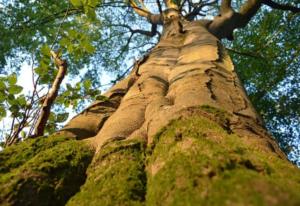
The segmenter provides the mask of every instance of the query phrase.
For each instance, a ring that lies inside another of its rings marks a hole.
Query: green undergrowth
[[[80,192],[71,198],[67,205],[83,205],[81,206],[90,205],[88,206],[99,205],[103,206],[110,205],[120,205],[124,206],[139,205],[143,205],[146,189],[146,176],[144,166],[144,143],[136,140],[125,140],[123,141],[116,141],[106,144],[98,153],[88,170],[88,177],[86,183],[81,188]]]
[[[79,190],[80,185],[84,183],[86,177],[85,172],[95,152],[90,147],[83,143],[75,140],[71,140],[61,137],[40,137],[35,139],[31,139],[7,148],[0,152],[1,167],[0,186],[0,205],[37,205],[41,206],[46,205],[64,205],[69,198]]]
[[[270,152],[263,152],[256,149],[255,145],[245,144],[241,138],[234,134],[230,134],[215,122],[199,116],[190,116],[173,121],[158,133],[150,151],[147,161],[147,166],[148,176],[146,201],[147,205],[182,205],[186,206],[191,205],[205,205],[209,206],[218,205],[256,205],[261,206],[278,205],[300,205],[300,170],[285,160],[280,159],[275,155]]]

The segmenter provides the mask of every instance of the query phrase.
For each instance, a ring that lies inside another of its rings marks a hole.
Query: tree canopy
[[[4,120],[1,137],[3,142],[17,131],[17,136],[20,140],[31,135],[39,114],[41,102],[51,86],[58,71],[55,67],[55,62],[51,60],[50,50],[55,50],[68,64],[67,80],[60,90],[46,127],[46,132],[50,133],[56,130],[68,117],[71,111],[79,111],[88,103],[94,100],[103,98],[101,91],[124,77],[131,69],[134,61],[142,56],[155,45],[160,36],[161,28],[152,22],[159,21],[158,16],[165,7],[159,0],[141,1],[77,0],[64,1],[54,0],[43,1],[33,0],[1,0],[0,5],[0,79],[0,118],[10,117],[10,121]],[[187,0],[169,2],[181,9],[183,15],[188,19],[210,19],[220,11],[225,13],[235,11],[233,21],[240,22],[229,29],[215,32],[218,37],[229,39],[223,41],[233,58],[238,73],[254,105],[265,121],[268,128],[279,142],[283,149],[295,163],[300,164],[300,104],[299,95],[300,81],[299,77],[300,59],[300,28],[299,1],[278,0],[274,1],[244,1],[240,0],[228,1],[206,0],[193,1]],[[23,88],[18,83],[20,72],[24,65],[28,65],[27,72],[30,78],[30,92],[22,92]],[[103,85],[101,77],[105,72],[109,73],[113,80],[107,85]],[[254,8],[260,11],[255,15],[247,6],[254,2],[264,3]],[[234,30],[245,26],[247,21],[246,28]],[[136,12],[145,17],[141,18]]]

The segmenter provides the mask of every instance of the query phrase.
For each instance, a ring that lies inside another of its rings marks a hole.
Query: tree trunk
[[[78,192],[74,195],[76,191],[65,198],[68,205],[284,205],[300,205],[300,171],[288,162],[284,154],[265,129],[259,116],[251,104],[235,72],[230,58],[218,39],[207,31],[207,21],[185,21],[174,15],[165,17],[163,34],[158,44],[148,55],[138,62],[131,74],[106,93],[107,100],[96,102],[74,118],[60,131],[56,134],[77,139],[89,139],[96,149],[96,154],[87,171],[87,179]]]
[[[171,121],[185,115],[187,111],[200,110],[204,113],[198,115],[207,117],[206,109],[211,108],[224,111],[230,118],[218,123],[229,132],[237,134],[249,142],[254,142],[263,150],[272,151],[285,160],[285,156],[280,150],[272,138],[267,132],[260,117],[256,112],[248,98],[236,74],[231,60],[219,40],[206,29],[207,21],[198,21],[188,22],[176,18],[167,20],[164,25],[164,31],[160,41],[150,53],[137,63],[134,69],[128,77],[120,82],[104,94],[108,100],[96,102],[70,121],[58,134],[83,139],[93,137],[98,152],[106,142],[117,140],[138,139],[145,141],[148,145],[152,143],[154,135]]]

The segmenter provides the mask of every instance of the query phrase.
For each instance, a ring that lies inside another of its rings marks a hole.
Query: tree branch
[[[204,7],[212,5],[217,3],[217,0],[212,0],[211,2],[207,1],[208,2],[204,2],[201,0],[198,2],[200,3],[194,4],[188,0],[188,2],[191,6],[192,4],[192,11],[190,12],[186,15],[185,14],[185,19],[189,20],[190,21],[194,20],[197,15],[201,15],[200,13],[201,11]],[[204,14],[203,16],[205,16]]]
[[[150,22],[152,24],[162,24],[162,16],[159,14],[153,14],[148,10],[144,4],[143,2],[142,5],[143,8],[139,8],[137,5],[134,1],[135,0],[129,0],[129,3],[130,5],[137,14],[143,17],[146,17],[149,23]],[[140,2],[142,1],[140,0],[139,0]]]
[[[110,26],[115,26],[127,28],[132,34],[136,34],[137,33],[151,37],[155,36],[155,35],[157,32],[157,26],[156,24],[152,24],[151,29],[151,31],[148,31],[140,29],[132,29],[129,25],[123,24],[110,24]]]
[[[216,36],[221,39],[226,38],[230,40],[233,40],[233,33],[234,29],[239,28],[245,27],[251,19],[257,12],[261,6],[263,0],[247,0],[241,7],[239,11],[240,12],[236,12],[232,9],[231,4],[231,0],[222,0],[221,5],[220,14],[214,18],[214,19],[209,26],[209,30]]]
[[[245,52],[238,51],[231,48],[226,48],[226,50],[228,50],[230,52],[235,53],[239,55],[250,57],[254,58],[259,59],[265,60],[265,58],[263,58],[263,57],[253,53]]]
[[[262,1],[260,0],[247,0],[241,7],[239,13],[239,19],[238,17],[239,22],[237,22],[237,28],[245,27],[250,20],[257,12],[261,6]]]
[[[164,0],[164,2],[167,8],[170,9],[174,9],[178,10],[178,6],[174,3],[173,2],[172,0]]]
[[[160,4],[160,0],[156,0],[156,3],[158,7],[158,9],[161,15],[162,15],[163,12],[161,2]]]
[[[139,8],[135,2],[133,1],[135,0],[129,0],[129,3],[130,5],[137,14],[143,17],[146,17],[147,18],[150,14],[151,16],[151,12],[144,6],[144,8]]]
[[[38,136],[42,136],[44,134],[44,130],[49,117],[51,108],[58,94],[58,92],[61,83],[64,78],[67,71],[67,62],[59,57],[58,54],[51,50],[51,54],[55,62],[55,64],[58,68],[58,72],[56,76],[52,86],[49,93],[46,97],[43,103],[41,110],[41,112],[35,126],[34,137]]]
[[[263,2],[262,3],[274,9],[285,10],[290,11],[294,13],[298,13],[300,12],[300,8],[295,7],[287,4],[280,4],[275,2],[271,0],[263,0]]]
[[[232,10],[231,4],[231,0],[223,0],[221,3],[220,12],[221,14],[230,11],[228,10]]]

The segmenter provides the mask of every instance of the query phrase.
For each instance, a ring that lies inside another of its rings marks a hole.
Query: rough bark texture
[[[78,139],[95,136],[95,142],[99,150],[106,141],[140,138],[150,144],[155,134],[171,120],[180,117],[182,112],[193,107],[208,105],[212,107],[219,108],[231,114],[230,121],[226,123],[227,129],[253,141],[258,141],[262,149],[274,151],[284,159],[284,154],[279,150],[277,145],[267,133],[249,100],[235,72],[230,58],[222,46],[219,40],[208,31],[206,21],[197,21],[189,22],[183,20],[171,12],[165,16],[164,32],[158,45],[142,60],[138,62],[133,72],[125,79],[120,82],[105,94],[108,100],[95,103],[73,119],[59,134],[74,137]]]
[[[73,191],[78,191],[78,186],[62,201],[55,205],[64,204],[72,194],[66,205],[213,205],[300,205],[300,171],[287,161],[285,156],[263,126],[262,122],[252,106],[234,70],[233,64],[218,39],[209,32],[207,21],[186,22],[173,12],[164,15],[164,32],[158,45],[142,60],[137,63],[133,72],[104,95],[108,100],[95,103],[73,119],[57,134],[78,139],[90,138],[96,148],[96,153],[92,162],[87,170],[87,179],[75,196]],[[8,191],[0,197],[1,202],[8,205],[20,205],[14,198],[20,198],[25,201],[26,197],[20,195],[24,189],[21,184],[12,191]],[[8,175],[15,171],[20,171],[28,163],[8,164],[4,172]],[[1,179],[3,185],[10,184],[17,177]],[[65,191],[50,190],[54,196],[61,196]],[[37,199],[45,197],[36,192]],[[80,145],[82,141],[69,140]],[[33,192],[38,191],[37,187],[31,187]],[[54,205],[51,200],[44,205]],[[36,152],[33,156],[38,158],[40,153]],[[69,176],[77,176],[76,171]],[[5,162],[11,162],[5,157]],[[80,167],[76,163],[75,168]]]

